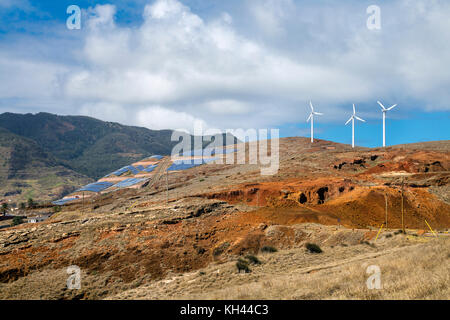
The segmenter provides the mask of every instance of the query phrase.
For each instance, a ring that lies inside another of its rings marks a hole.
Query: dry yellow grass
[[[229,299],[235,300],[248,299],[450,299],[450,293],[450,239],[437,239],[424,243],[418,242],[413,244],[403,238],[388,241],[377,249],[371,249],[360,246],[353,248],[334,248],[334,254],[314,255],[305,253],[303,249],[295,249],[268,255],[261,256],[264,265],[252,267],[253,272],[249,274],[237,274],[232,263],[220,266],[220,272],[217,266],[208,268],[200,275],[196,273],[131,290],[113,297],[113,299]],[[381,278],[382,290],[368,290],[366,283],[369,276],[365,271],[369,265],[378,265],[381,270]],[[306,264],[304,259],[310,259]],[[310,263],[315,259],[319,261]],[[298,267],[294,261],[298,261]]]
[[[402,250],[364,261],[356,261],[334,267],[326,268],[313,273],[302,273],[279,277],[271,277],[266,280],[242,285],[190,297],[196,299],[450,299],[450,266],[449,262],[450,256],[450,241],[446,241],[433,241],[422,245],[403,248]],[[381,269],[381,276],[382,290],[368,290],[366,283],[367,278],[366,269],[368,265],[378,265]]]

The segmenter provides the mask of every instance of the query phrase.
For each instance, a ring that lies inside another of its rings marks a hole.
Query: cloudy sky
[[[351,143],[351,127],[342,125],[351,114],[351,104],[356,103],[358,114],[369,122],[357,126],[357,145],[376,146],[381,144],[381,113],[376,101],[380,100],[387,106],[397,103],[398,107],[388,114],[388,144],[445,139],[450,139],[450,2],[427,0],[373,1],[215,0],[112,0],[106,1],[0,0],[0,112],[34,113],[42,111],[66,115],[88,115],[104,120],[157,129],[190,129],[195,121],[200,121],[207,128],[280,128],[281,136],[309,136],[307,118],[310,98],[318,110],[326,114],[316,121],[317,137],[347,143]],[[82,9],[81,30],[69,30],[66,25],[68,5],[76,4]],[[380,6],[381,30],[367,29],[367,8],[370,4]]]

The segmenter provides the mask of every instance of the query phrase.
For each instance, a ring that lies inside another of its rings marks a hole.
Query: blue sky
[[[305,122],[309,111],[309,99],[324,116],[315,119],[315,137],[346,143],[351,143],[351,126],[343,126],[351,113],[351,104],[355,102],[359,114],[368,123],[357,123],[356,142],[359,146],[381,146],[382,115],[376,101],[380,100],[387,106],[397,103],[398,107],[387,114],[387,145],[449,139],[450,83],[450,4],[445,1],[351,1],[237,0],[226,1],[210,0],[60,1],[0,0],[0,112],[36,113],[42,111],[60,114],[78,114],[154,129],[189,129],[198,121],[206,128],[280,128],[280,136],[309,136],[309,125]],[[67,7],[73,3],[82,9],[82,30],[66,29]],[[369,30],[366,24],[368,18],[367,7],[374,4],[380,7],[381,29]]]

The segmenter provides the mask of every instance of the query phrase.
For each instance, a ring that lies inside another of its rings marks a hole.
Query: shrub
[[[257,265],[261,264],[261,262],[256,256],[252,255],[246,255],[245,258],[246,259],[250,262],[249,263]]]
[[[60,212],[61,211],[61,207],[59,206],[54,206],[53,208],[53,212],[56,213]]]
[[[35,208],[36,205],[33,199],[31,198],[29,198],[27,202],[28,206],[28,208],[32,209]]]
[[[13,218],[12,225],[13,226],[19,225],[23,223],[23,218],[19,216],[17,216]]]
[[[275,248],[270,246],[265,246],[261,248],[261,252],[272,253],[279,251]]]
[[[321,248],[316,244],[312,243],[306,243],[306,247],[309,252],[314,253],[321,253],[323,252]]]
[[[248,263],[247,261],[241,258],[239,258],[236,264],[236,266],[238,270],[239,274],[240,273],[242,269],[245,273],[247,273],[251,272],[250,267],[249,269]]]
[[[220,255],[227,250],[231,243],[225,242],[218,246],[219,247],[214,248],[212,253],[214,257],[216,257]]]
[[[375,244],[371,243],[368,241],[363,241],[362,243],[367,245],[373,248],[376,248]]]

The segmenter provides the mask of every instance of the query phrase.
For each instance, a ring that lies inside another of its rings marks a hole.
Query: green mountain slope
[[[0,115],[0,126],[16,134],[36,141],[43,150],[51,154],[69,168],[95,179],[132,162],[153,154],[170,154],[171,150],[175,143],[170,141],[172,130],[166,130],[156,131],[138,127],[126,126],[117,123],[105,122],[88,117],[80,116],[60,116],[46,113],[30,114],[21,114],[5,113]]]
[[[107,122],[84,116],[61,116],[47,113],[27,114],[3,113],[0,117],[0,126],[19,136],[27,138],[37,143],[41,151],[53,156],[53,160],[68,168],[94,179],[97,179],[121,167],[155,154],[167,155],[171,154],[172,149],[178,142],[171,141],[172,130],[151,130],[146,128],[122,125],[117,123]]]
[[[91,179],[65,167],[49,153],[41,149],[36,142],[30,139],[16,135],[3,128],[0,128],[0,199],[7,199],[17,203],[25,201],[30,197],[41,200],[51,200],[62,196],[91,181]]]

